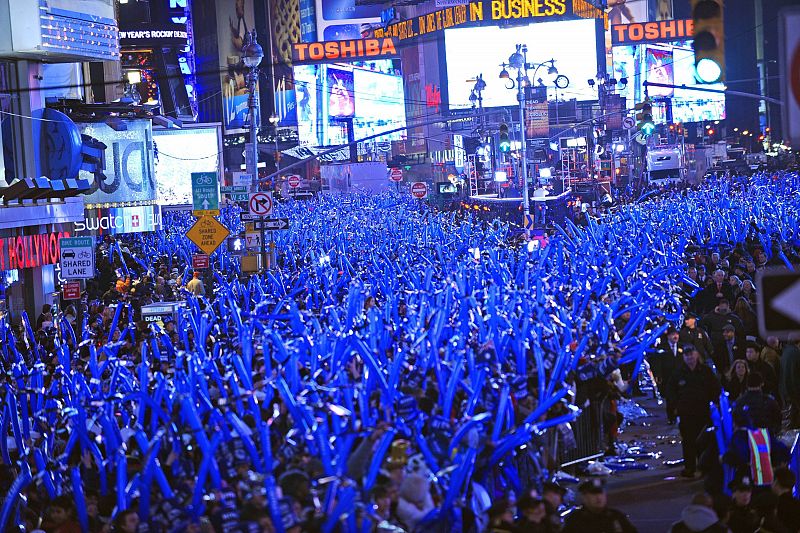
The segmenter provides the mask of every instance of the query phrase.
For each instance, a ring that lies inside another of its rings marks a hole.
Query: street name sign
[[[220,192],[228,196],[232,202],[247,202],[249,199],[249,188],[245,186],[226,186],[220,188]]]
[[[68,280],[77,279],[89,279],[95,277],[95,264],[94,241],[93,237],[70,237],[59,239],[61,277]]]
[[[210,255],[214,252],[219,245],[223,243],[229,234],[229,230],[213,217],[209,216],[201,216],[187,233],[187,237],[195,243],[205,254]]]
[[[759,272],[756,278],[758,305],[758,316],[759,332],[762,338],[773,336],[786,340],[794,333],[800,334],[800,273],[778,267]]]
[[[191,173],[193,212],[193,216],[215,216],[219,215],[219,192],[217,174],[214,172],[200,172],[198,173]]]

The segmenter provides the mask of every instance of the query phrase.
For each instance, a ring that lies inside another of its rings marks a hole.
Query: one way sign
[[[276,218],[274,219],[270,219],[258,220],[254,222],[254,227],[256,230],[275,231],[287,229],[289,228],[289,218]]]
[[[800,273],[787,270],[783,268],[773,268],[759,273],[756,280],[757,287],[759,331],[762,338],[773,336],[786,340],[793,333],[800,333]]]

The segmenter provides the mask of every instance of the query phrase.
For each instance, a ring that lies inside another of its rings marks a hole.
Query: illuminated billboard
[[[590,19],[535,23],[527,26],[506,28],[491,26],[445,30],[445,46],[447,61],[448,94],[450,109],[471,108],[469,97],[473,84],[467,81],[482,73],[487,86],[482,95],[484,107],[496,107],[517,105],[517,91],[505,88],[507,81],[497,78],[501,68],[498,64],[515,50],[515,44],[524,43],[528,48],[528,61],[532,63],[554,60],[559,73],[569,77],[570,86],[557,92],[559,99],[596,100],[597,92],[585,82],[597,75],[595,21]],[[548,80],[547,65],[535,72],[534,84],[541,77],[546,85],[553,80]],[[549,98],[555,97],[555,88],[548,88]],[[511,77],[516,76],[516,71],[510,70]]]
[[[354,69],[354,83],[357,105],[354,120],[355,138],[361,138],[405,126],[405,110],[403,84],[402,76],[361,69]],[[399,140],[405,138],[405,132],[398,132],[380,138],[379,141]]]
[[[253,9],[254,0],[216,0],[216,11],[219,59],[219,63],[222,73],[223,126],[225,134],[247,133],[248,110],[249,95],[244,71],[240,66],[242,49],[246,34],[255,26],[255,17]],[[259,107],[257,111],[256,122],[260,123]],[[262,67],[270,62],[268,56],[263,62]]]
[[[141,206],[117,207],[96,207],[84,210],[84,221],[74,222],[75,231],[77,235],[113,235],[129,233],[139,233],[157,231],[162,230],[162,220],[160,207],[156,205],[145,205]]]
[[[221,169],[220,130],[215,126],[201,126],[179,129],[162,129],[153,131],[157,203],[161,205],[177,205],[190,204],[192,196],[191,187],[191,174],[197,172],[210,172],[219,173]]]
[[[625,97],[628,109],[644,99],[644,81],[673,85],[691,87],[697,85],[694,75],[694,56],[691,40],[686,40],[668,43],[654,43],[613,47],[614,78],[618,79],[627,78],[629,82],[620,93]],[[661,99],[671,99],[672,109],[672,121],[678,123],[720,120],[725,118],[725,95],[721,93],[711,93],[679,88],[650,87],[648,93],[655,101],[654,110],[654,120],[658,123],[666,122],[666,105]],[[724,84],[703,84],[703,88],[724,89]]]
[[[101,168],[94,174],[84,170],[80,170],[80,177],[86,179],[92,184],[90,190],[84,197],[84,204],[112,204],[134,202],[147,203],[155,201],[156,195],[154,173],[152,138],[152,122],[148,119],[123,120],[113,128],[105,123],[77,123],[80,133],[96,139],[105,145]]]
[[[298,132],[300,144],[314,146],[333,146],[347,143],[347,122],[352,118],[354,138],[357,139],[405,126],[405,110],[402,75],[392,69],[392,61],[378,60],[369,64],[379,70],[374,70],[348,64],[318,65],[302,65],[294,67],[295,95],[297,104]],[[384,141],[405,139],[405,132],[397,132],[378,139]]]
[[[0,56],[34,58],[63,62],[66,58],[73,61],[113,61],[119,59],[119,36],[113,0],[45,0],[33,1],[14,0],[0,3],[0,18],[3,30],[0,34]]]
[[[379,25],[382,8],[381,4],[362,5],[355,0],[316,0],[317,38],[321,41],[336,41],[362,38],[365,32],[369,32],[373,25]]]

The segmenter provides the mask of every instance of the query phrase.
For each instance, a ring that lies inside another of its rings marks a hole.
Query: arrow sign
[[[758,318],[760,335],[764,338],[772,336],[787,340],[792,333],[800,333],[800,273],[789,271],[783,268],[773,268],[758,273],[756,280],[758,303]]]
[[[534,219],[535,218],[531,215],[523,215],[524,229],[527,230],[531,230],[535,228]]]
[[[790,318],[800,325],[800,277],[789,288],[783,291],[776,296],[772,303],[772,308]]]
[[[290,225],[288,218],[278,218],[274,219],[270,219],[260,220],[255,221],[255,229],[258,230],[275,231],[288,229]]]

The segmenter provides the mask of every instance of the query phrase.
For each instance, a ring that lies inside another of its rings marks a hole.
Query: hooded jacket
[[[729,529],[720,523],[718,518],[714,510],[706,506],[702,505],[690,504],[681,511],[681,521],[674,523],[670,530],[670,533],[729,533]]]
[[[409,531],[413,531],[422,519],[435,508],[429,489],[427,479],[417,474],[410,474],[403,481],[400,488],[396,512],[398,517],[406,526]]]

